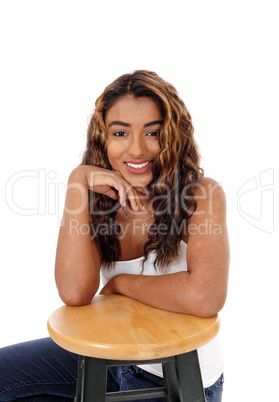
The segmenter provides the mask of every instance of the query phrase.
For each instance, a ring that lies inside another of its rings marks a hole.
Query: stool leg
[[[84,382],[84,371],[85,357],[81,356],[79,356],[78,359],[78,369],[77,376],[76,395],[74,401],[75,402],[81,402],[83,398]]]
[[[102,359],[93,358],[87,357],[80,357],[79,360],[77,387],[75,402],[106,402],[107,373],[107,361]]]
[[[178,384],[176,370],[175,363],[173,362],[169,362],[167,363],[162,363],[163,373],[164,378],[166,387],[167,389],[167,401],[170,402],[180,402],[180,400],[178,388]]]
[[[181,402],[187,402],[185,401],[194,402],[205,402],[205,397],[201,374],[200,369],[197,352],[195,349],[194,351],[179,355],[176,356],[176,365],[178,381],[178,385],[180,397]]]

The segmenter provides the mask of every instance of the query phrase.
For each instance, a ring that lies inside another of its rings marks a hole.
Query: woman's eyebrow
[[[128,123],[127,123],[120,121],[113,121],[109,123],[108,127],[111,127],[113,125],[119,125],[127,127],[131,127],[132,126]]]
[[[108,127],[111,127],[113,125],[118,125],[127,127],[131,127],[131,124],[121,121],[113,121],[109,123]],[[142,127],[147,127],[159,124],[161,124],[164,122],[161,120],[156,120],[149,122],[143,125],[145,126]]]
[[[154,120],[156,121],[152,121],[148,123],[144,124],[144,127],[147,127],[159,124],[161,125],[163,122],[162,120]]]

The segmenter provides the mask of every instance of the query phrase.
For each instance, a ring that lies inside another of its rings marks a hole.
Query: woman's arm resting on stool
[[[222,309],[226,299],[229,267],[229,246],[226,222],[226,205],[224,193],[220,185],[211,179],[203,178],[195,192],[195,196],[197,203],[197,209],[188,221],[187,252],[187,271],[166,275],[155,276],[135,275],[120,275],[111,279],[103,289],[101,293],[119,293],[138,300],[155,307],[176,312],[192,314],[204,317],[212,316]]]
[[[89,227],[88,196],[88,183],[83,168],[79,167],[72,172],[69,178],[64,212],[60,228],[56,254],[55,275],[56,282],[59,294],[63,302],[69,305],[82,305],[90,303],[98,289],[100,280],[100,268],[101,262],[98,250],[96,244],[91,239]]]

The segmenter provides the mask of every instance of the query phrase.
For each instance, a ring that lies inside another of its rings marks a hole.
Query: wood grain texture
[[[162,358],[184,353],[195,349],[207,343],[216,336],[219,330],[220,323],[217,315],[209,319],[183,314],[170,312],[158,309],[121,295],[110,294],[95,296],[91,304],[79,307],[62,306],[52,313],[48,321],[48,330],[51,337],[56,343],[65,349],[80,355],[107,359],[126,360],[144,360]]]

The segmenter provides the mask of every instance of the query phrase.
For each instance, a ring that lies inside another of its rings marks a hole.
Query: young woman
[[[225,197],[222,189],[214,180],[203,177],[203,172],[199,165],[199,155],[193,135],[193,128],[190,115],[174,87],[150,71],[140,70],[122,76],[109,85],[97,100],[88,130],[87,147],[81,164],[70,173],[64,213],[58,241],[55,276],[60,297],[66,304],[74,306],[88,304],[99,290],[101,278],[101,293],[119,293],[161,309],[206,317],[212,316],[221,310],[225,302],[227,290],[229,258],[229,251],[225,212]],[[0,401],[24,400],[29,401],[69,401],[74,399],[77,367],[77,357],[54,344],[51,339],[47,338],[4,348],[0,352],[0,371],[6,374],[0,378]],[[221,402],[223,377],[223,363],[216,337],[207,345],[199,349],[199,358],[207,401]],[[108,390],[150,387],[163,383],[161,365],[140,366],[112,368],[108,374]]]

